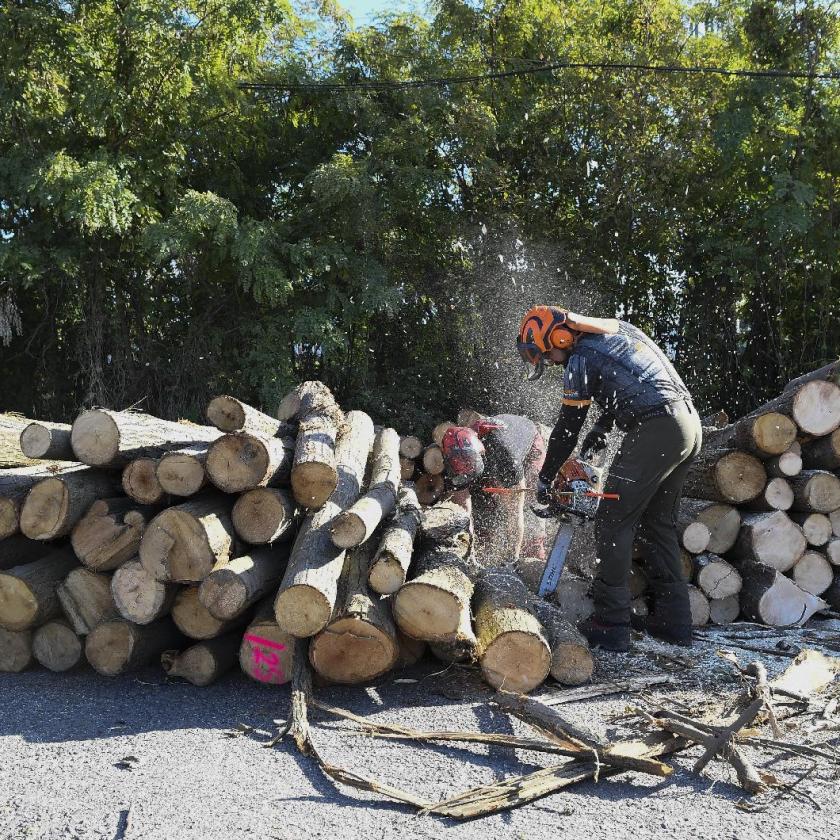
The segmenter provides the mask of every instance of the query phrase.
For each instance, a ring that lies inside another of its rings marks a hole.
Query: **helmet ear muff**
[[[572,330],[564,326],[557,325],[552,328],[548,337],[548,342],[552,349],[559,349],[563,350],[568,349],[574,345],[577,337]]]

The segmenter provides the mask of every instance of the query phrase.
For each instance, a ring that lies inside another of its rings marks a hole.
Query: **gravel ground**
[[[163,678],[159,670],[152,669],[110,680],[85,669],[58,676],[39,669],[18,675],[0,674],[0,838],[214,839],[327,837],[534,838],[565,836],[587,838],[706,838],[710,840],[837,839],[840,835],[840,785],[836,768],[819,766],[791,792],[762,797],[766,809],[748,813],[735,804],[743,799],[726,766],[714,761],[702,778],[689,772],[698,750],[673,758],[676,773],[667,780],[633,774],[579,785],[519,809],[468,823],[416,815],[408,808],[369,794],[336,786],[285,742],[270,751],[260,746],[276,729],[275,721],[286,713],[289,689],[260,686],[237,673],[204,690]],[[554,757],[479,745],[458,748],[375,739],[353,733],[352,724],[313,714],[313,736],[325,760],[433,800],[551,763]],[[410,671],[391,675],[369,688],[329,687],[317,691],[323,700],[378,720],[429,729],[467,729],[528,734],[526,728],[491,708],[471,674],[425,661]],[[738,685],[729,666],[714,655],[721,638],[713,638],[690,651],[639,640],[632,655],[600,654],[596,682],[644,673],[668,672],[677,684],[650,692],[644,697],[625,695],[562,705],[563,714],[601,734],[616,737],[639,729],[624,713],[638,702],[694,703],[737,695]],[[825,722],[822,729],[808,732],[808,719],[802,719],[795,740],[838,745],[838,724]],[[783,759],[771,763],[772,772],[790,782],[812,766],[808,759]],[[776,673],[791,660],[741,652],[742,661],[759,657]],[[771,634],[763,645],[769,648],[780,638]],[[238,723],[254,729],[242,733]]]

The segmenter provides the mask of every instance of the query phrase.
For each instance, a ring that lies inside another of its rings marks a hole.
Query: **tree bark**
[[[77,458],[85,464],[102,467],[122,467],[132,460],[141,457],[157,459],[167,451],[182,448],[201,441],[210,442],[221,436],[221,432],[215,428],[185,423],[167,421],[143,413],[127,411],[121,412],[102,409],[84,411],[73,423],[71,433],[71,442]]]
[[[823,380],[832,382],[836,385],[840,386],[840,361],[834,361],[816,370],[804,374],[788,382],[784,389],[785,393],[792,390],[797,390],[803,385],[809,382]]]
[[[236,547],[233,525],[230,517],[233,501],[231,497],[215,493],[200,496],[180,505],[166,509],[152,519],[142,536],[139,552],[140,559],[147,571],[160,581],[201,582],[218,561],[225,561],[235,554]]]
[[[690,469],[684,488],[685,495],[701,499],[732,504],[739,504],[754,498],[760,494],[766,483],[766,473],[760,461],[752,455],[742,451],[710,447],[703,450]]]
[[[79,664],[83,656],[83,640],[68,622],[61,619],[54,619],[41,626],[33,632],[32,647],[33,656],[40,664],[49,670],[55,672],[65,672]]]
[[[400,489],[398,510],[393,519],[384,526],[378,549],[373,557],[368,574],[368,582],[375,592],[386,595],[396,593],[406,580],[413,554],[415,537],[421,516],[420,506],[413,488],[405,485]]]
[[[262,487],[245,492],[237,499],[232,512],[232,521],[236,532],[242,540],[253,545],[263,545],[290,540],[294,533],[297,521],[295,505],[286,489]]]
[[[175,583],[157,581],[145,568],[139,560],[135,559],[127,562],[116,570],[111,580],[111,590],[117,610],[124,619],[139,625],[147,625],[169,614],[179,588]]]
[[[373,551],[369,542],[347,552],[343,571],[339,584],[335,612],[327,627],[313,638],[309,650],[310,662],[317,672],[330,681],[348,684],[356,684],[369,681],[391,669],[397,661],[399,651],[396,630],[387,601],[371,595],[367,583],[367,573]]]
[[[594,611],[594,603],[591,593],[591,581],[564,571],[555,590],[554,599],[564,617],[574,625],[592,615]]]
[[[185,448],[165,453],[157,463],[156,472],[158,482],[163,492],[180,497],[187,497],[192,496],[204,489],[208,482],[206,470],[206,462],[210,444],[203,442]]]
[[[274,614],[274,597],[269,597],[260,603],[256,609],[255,616],[247,628],[241,642],[239,660],[242,671],[251,678],[263,683],[274,685],[280,685],[291,681],[295,642],[295,638],[281,629],[276,622]]]
[[[722,558],[712,553],[707,553],[694,558],[694,579],[698,588],[711,600],[722,599],[737,595],[742,587],[742,579],[740,574],[732,565]]]
[[[96,500],[75,526],[71,535],[71,544],[81,563],[93,571],[112,571],[137,554],[143,533],[147,525],[156,514],[160,508],[139,505],[130,499],[120,497]]]
[[[57,595],[64,613],[75,633],[82,636],[86,635],[96,626],[103,621],[117,618],[118,614],[111,590],[111,575],[95,573],[81,566],[70,571],[57,588]]]
[[[224,621],[232,620],[243,614],[249,607],[267,595],[275,592],[283,577],[287,565],[289,554],[288,545],[276,548],[253,549],[248,553],[226,562],[217,563],[199,587],[199,599],[214,618]]]
[[[292,438],[270,438],[250,433],[241,432],[222,436],[210,445],[204,467],[210,480],[216,487],[227,493],[237,493],[263,486],[284,484],[289,480],[294,448]]]
[[[364,477],[366,464],[373,440],[373,423],[364,412],[353,411],[348,414],[337,443],[335,457],[338,468],[338,482],[333,493],[321,508],[308,514],[299,530],[275,604],[275,614],[279,626],[288,633],[300,638],[314,635],[327,625],[334,609],[338,582],[344,563],[344,550],[334,545],[330,533],[334,518],[357,500]]]
[[[186,636],[192,639],[204,640],[217,637],[245,624],[250,616],[246,612],[230,620],[220,620],[214,617],[200,601],[198,586],[187,586],[181,588],[176,595],[171,614],[173,620],[181,632]]]
[[[360,545],[369,540],[378,526],[395,509],[400,482],[399,445],[399,437],[395,429],[385,428],[377,434],[373,448],[370,483],[368,491],[347,510],[340,513],[332,522],[331,531],[332,540],[339,548],[348,548]]]
[[[0,625],[10,630],[27,630],[61,614],[61,609],[57,594],[57,588],[71,570],[79,563],[68,548],[59,548],[36,561],[17,566],[0,573]]]
[[[815,470],[806,470],[790,480],[794,493],[793,509],[799,511],[825,513],[829,513],[840,508],[840,478],[827,471]]]
[[[116,479],[110,474],[80,466],[42,479],[29,490],[20,512],[20,530],[31,539],[48,540],[67,535],[90,507],[93,502],[100,498],[107,498],[118,494],[119,486]]]
[[[331,392],[323,383],[315,381],[301,383],[297,390],[300,404],[296,415],[299,421],[299,427],[291,472],[291,483],[294,496],[299,504],[310,509],[317,509],[326,503],[335,490],[339,479],[337,469],[336,442],[344,417]]]
[[[478,660],[478,642],[473,628],[470,610],[467,608],[460,611],[458,621],[458,626],[455,632],[428,643],[429,650],[438,659],[444,662],[466,665],[471,665]]]
[[[816,551],[809,550],[805,552],[793,568],[791,572],[791,577],[798,587],[804,591],[813,595],[818,596],[827,590],[832,583],[834,574],[832,566],[824,555]]]
[[[792,487],[787,480],[780,478],[771,478],[761,493],[756,498],[744,503],[744,508],[756,511],[771,511],[776,510],[785,511],[790,509],[794,502],[794,495]]]
[[[692,626],[703,626],[709,622],[710,614],[709,600],[704,593],[695,586],[688,584],[689,599],[692,622]]]
[[[832,535],[832,526],[831,521],[827,515],[819,513],[795,512],[789,514],[791,519],[802,528],[805,537],[809,545],[816,547],[820,547],[827,544]]]
[[[290,424],[270,416],[231,396],[224,395],[213,398],[208,405],[206,412],[206,416],[209,423],[221,431],[227,433],[246,432],[265,437],[281,437],[294,436],[295,432],[294,427]]]
[[[826,607],[825,602],[819,598],[803,591],[791,580],[769,566],[748,560],[741,560],[736,563],[744,581],[740,599],[742,612],[748,619],[772,626],[802,625],[817,611]]]
[[[20,449],[27,458],[33,459],[63,461],[75,461],[76,457],[73,451],[70,439],[70,424],[65,424],[41,421],[29,423],[20,434]]]
[[[0,672],[6,672],[17,673],[25,670],[33,664],[32,641],[33,634],[31,630],[17,631],[8,630],[0,626]]]
[[[802,448],[802,461],[807,470],[840,470],[840,427],[828,435],[814,439],[805,443]]]
[[[717,554],[721,554],[730,550],[736,541],[740,528],[741,518],[737,509],[730,505],[711,502],[702,500],[683,498],[680,503],[680,517],[684,519],[690,519],[706,525],[710,532],[710,538],[707,547],[708,551]]]
[[[781,454],[769,459],[764,462],[765,468],[769,477],[788,478],[796,475],[802,470],[803,462],[801,454],[792,448]]]
[[[744,515],[740,534],[731,554],[736,557],[761,563],[783,572],[793,567],[805,551],[807,543],[801,528],[797,525],[781,510],[770,513],[753,513]]]
[[[101,623],[86,637],[85,654],[92,667],[99,673],[106,676],[115,676],[134,670],[160,656],[164,650],[182,647],[185,643],[184,638],[170,618],[166,617],[152,623],[142,626],[118,619]]]
[[[775,399],[753,412],[753,415],[767,411],[775,411],[784,414],[794,420],[801,431],[808,435],[821,436],[829,434],[840,425],[840,387],[833,383],[824,379],[814,379],[797,387],[791,388]]]
[[[709,444],[716,447],[723,446],[744,450],[760,457],[779,455],[786,451],[796,438],[797,428],[795,421],[778,412],[759,410],[722,429],[710,432],[707,439]]]
[[[194,685],[202,687],[213,683],[236,665],[242,638],[238,632],[233,632],[215,638],[194,644],[182,651],[173,650],[165,651],[161,654],[162,667],[169,677],[180,677]]]
[[[145,505],[161,505],[166,497],[157,475],[159,460],[152,458],[142,457],[131,460],[124,468],[121,475],[121,484],[123,492],[138,504]]]
[[[50,554],[56,550],[56,545],[47,542],[31,540],[23,535],[16,535],[0,541],[0,572],[22,565],[36,561]]]
[[[594,670],[594,659],[586,639],[563,616],[561,611],[542,599],[534,599],[531,607],[536,617],[543,626],[551,651],[550,675],[561,684],[576,686],[588,682],[592,677]]]
[[[710,621],[717,625],[726,625],[735,621],[740,613],[740,600],[738,595],[733,595],[726,598],[709,600],[710,617]]]

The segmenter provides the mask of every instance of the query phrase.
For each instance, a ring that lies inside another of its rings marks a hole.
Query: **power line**
[[[658,65],[611,62],[580,62],[562,61],[523,68],[489,72],[481,74],[438,77],[400,81],[388,80],[362,80],[354,82],[293,82],[289,81],[267,82],[240,82],[239,89],[260,91],[264,90],[301,91],[321,90],[328,91],[370,90],[379,91],[472,84],[487,81],[554,72],[566,69],[580,69],[635,72],[642,73],[716,75],[729,77],[831,80],[840,79],[840,72],[822,72],[792,71],[773,69],[735,69],[713,66]]]

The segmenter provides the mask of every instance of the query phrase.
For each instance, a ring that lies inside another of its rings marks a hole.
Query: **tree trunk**
[[[206,686],[213,683],[236,665],[242,640],[241,635],[236,631],[216,638],[194,644],[182,651],[173,650],[165,651],[161,654],[162,667],[169,677],[180,677],[197,686]]]
[[[707,553],[694,558],[694,579],[697,586],[709,599],[714,600],[722,599],[737,595],[742,587],[742,579],[740,574],[732,565],[722,558],[712,553]]]
[[[543,627],[551,650],[551,662],[550,673],[553,678],[562,684],[574,686],[580,685],[590,680],[594,671],[594,659],[586,639],[563,616],[560,610],[541,599],[535,599],[532,604],[533,611]]]
[[[277,625],[274,614],[274,598],[270,597],[261,602],[242,639],[239,654],[240,667],[245,674],[259,682],[275,685],[280,685],[291,681],[295,638],[284,631]]]
[[[224,395],[213,398],[208,405],[206,415],[208,422],[223,432],[228,433],[242,432],[251,433],[265,437],[281,437],[294,436],[295,431],[290,424],[271,417],[231,396]]]
[[[793,509],[799,511],[825,513],[829,513],[840,508],[840,478],[827,471],[815,470],[807,470],[790,480],[794,493]]]
[[[32,642],[32,630],[18,631],[7,630],[0,625],[0,672],[18,673],[26,669],[33,663]]]
[[[814,371],[809,372],[789,381],[783,390],[786,392],[799,389],[803,385],[809,382],[821,380],[832,382],[836,385],[840,386],[840,361],[834,361]]]
[[[283,489],[266,487],[250,490],[239,496],[232,510],[232,521],[236,532],[242,540],[253,545],[264,545],[280,541],[287,541],[293,536],[297,521],[295,505],[288,491]]]
[[[761,457],[780,455],[788,449],[796,437],[797,427],[793,420],[783,414],[773,411],[763,412],[752,413],[721,430],[710,432],[708,436],[708,443],[716,447],[725,446],[746,451]]]
[[[101,622],[119,617],[111,590],[111,576],[90,571],[79,566],[71,571],[57,589],[57,595],[62,608],[75,633],[82,636],[86,635]]]
[[[63,672],[69,670],[79,664],[83,656],[83,640],[67,622],[61,619],[53,619],[34,631],[32,641],[32,653],[36,660],[47,669],[54,672]]]
[[[16,535],[0,541],[0,572],[36,561],[50,554],[56,550],[56,546],[50,543],[32,540],[22,535]]]
[[[401,438],[399,449],[400,455],[413,461],[420,457],[423,450],[423,445],[421,440],[417,436],[409,435]]]
[[[156,476],[159,484],[163,492],[180,497],[187,497],[192,496],[204,489],[208,482],[206,470],[206,462],[210,446],[210,443],[203,442],[178,450],[165,453],[157,463]]]
[[[765,468],[769,477],[786,478],[794,476],[801,472],[803,465],[802,455],[792,448],[782,454],[769,459],[764,462]]]
[[[445,463],[441,447],[437,443],[433,443],[425,448],[422,455],[422,462],[424,471],[428,474],[435,475],[443,474],[445,469]]]
[[[809,545],[817,547],[824,546],[828,542],[832,535],[832,526],[831,521],[828,516],[818,513],[793,512],[789,514],[791,519],[801,527]]]
[[[741,518],[737,509],[730,505],[717,503],[701,500],[683,498],[680,503],[680,516],[684,519],[691,519],[706,525],[710,532],[710,536],[707,551],[717,554],[721,554],[730,550],[736,541],[740,528]]]
[[[760,495],[744,504],[745,509],[757,511],[789,510],[794,501],[793,489],[787,480],[780,478],[771,478]]]
[[[415,483],[415,490],[419,501],[422,506],[429,506],[433,505],[443,497],[445,490],[445,484],[442,476],[436,475],[421,474],[417,479]]]
[[[750,454],[736,450],[709,448],[701,451],[700,455],[691,467],[684,488],[685,495],[712,501],[738,504],[754,498],[760,494],[766,483],[766,473],[760,461]]]
[[[400,483],[399,446],[399,437],[395,429],[385,428],[377,434],[373,448],[370,483],[368,491],[347,510],[340,513],[332,522],[331,531],[332,540],[339,548],[348,548],[360,545],[368,541],[378,526],[395,508]]]
[[[109,499],[101,499],[94,502],[72,530],[71,544],[81,563],[95,571],[112,571],[137,554],[143,533],[147,525],[160,509],[155,507],[141,506],[129,499],[120,497]]]
[[[182,647],[185,643],[184,638],[170,618],[166,617],[152,623],[141,626],[119,619],[100,623],[86,638],[85,651],[88,660],[93,668],[99,673],[106,676],[115,676],[128,672],[148,663],[162,654],[164,650]]]
[[[182,448],[198,442],[212,441],[221,436],[221,432],[213,427],[167,421],[143,413],[127,411],[122,412],[96,409],[83,412],[73,423],[71,433],[71,442],[77,458],[85,464],[102,467],[121,467],[138,457],[158,458],[166,451]]]
[[[698,521],[687,509],[685,513],[680,509],[676,522],[677,531],[682,545],[687,551],[697,554],[706,550],[711,539],[711,531],[705,523]]]
[[[71,570],[79,565],[69,548],[59,548],[38,560],[0,572],[0,625],[10,630],[27,630],[61,614],[61,609],[57,594],[57,588]]]
[[[330,533],[334,518],[354,503],[359,495],[374,434],[372,420],[362,412],[349,412],[337,442],[335,456],[339,478],[333,493],[319,510],[310,512],[304,520],[294,544],[285,575],[275,602],[275,614],[279,627],[297,637],[309,637],[325,628],[334,610],[338,582],[344,563],[344,550],[334,545]]]
[[[688,584],[689,599],[692,622],[692,626],[703,626],[709,622],[710,614],[709,599],[695,586]]]
[[[299,427],[291,472],[291,483],[294,496],[299,504],[310,509],[317,509],[323,506],[335,491],[339,479],[337,468],[336,442],[344,417],[330,390],[321,382],[309,381],[301,384],[297,389],[300,405],[296,415],[299,421]]]
[[[0,540],[8,538],[19,531],[20,512],[27,494],[35,484],[46,478],[68,471],[84,469],[83,465],[71,462],[57,462],[52,464],[0,470]]]
[[[247,554],[228,561],[217,563],[199,587],[199,598],[211,615],[220,621],[232,620],[243,614],[249,607],[267,595],[275,592],[281,581],[287,565],[289,554],[288,545],[277,548],[253,549]]]
[[[791,574],[792,579],[800,589],[813,595],[818,596],[825,592],[832,583],[834,574],[832,566],[822,553],[810,550],[805,552],[793,568]]]
[[[20,447],[24,455],[31,459],[66,461],[75,461],[76,457],[73,451],[70,438],[70,425],[40,421],[29,423],[20,434]]]
[[[169,614],[178,590],[177,584],[158,581],[145,568],[139,560],[135,559],[127,562],[114,572],[111,582],[111,590],[117,610],[123,618],[139,625],[147,625]]]
[[[223,436],[210,445],[205,466],[208,477],[215,486],[227,493],[237,493],[263,486],[284,484],[288,481],[292,466],[293,442],[290,438],[270,438],[242,432]]]
[[[826,604],[819,598],[803,591],[791,580],[769,566],[747,560],[737,563],[744,582],[741,594],[741,610],[748,619],[772,626],[781,626],[802,625],[817,611],[825,608]]]
[[[829,434],[840,425],[840,387],[824,379],[814,379],[800,386],[787,390],[780,396],[753,412],[753,415],[767,411],[775,411],[784,414],[794,420],[803,433],[817,437]]]
[[[778,511],[770,513],[753,513],[744,515],[740,534],[731,554],[736,557],[761,563],[783,572],[792,568],[805,551],[807,543],[801,528],[793,522],[784,512]]]
[[[412,486],[404,486],[400,489],[398,509],[394,517],[383,529],[378,549],[373,557],[368,574],[368,582],[375,592],[386,595],[395,593],[405,583],[413,554],[414,540],[421,516],[420,506]]]
[[[160,581],[201,582],[217,562],[229,560],[234,554],[236,547],[233,525],[230,517],[233,501],[231,497],[215,493],[200,496],[180,505],[166,509],[152,519],[142,536],[139,552],[140,559],[147,571]]]
[[[142,457],[131,460],[124,468],[121,475],[121,485],[124,493],[137,503],[143,505],[161,505],[166,497],[157,475],[159,460],[152,458]]]
[[[726,598],[709,600],[710,617],[710,621],[717,625],[725,625],[730,624],[735,621],[740,613],[740,600],[738,595],[733,595]]]
[[[328,626],[313,638],[309,650],[310,662],[317,672],[328,680],[339,683],[352,684],[367,682],[391,669],[397,661],[399,650],[395,627],[387,600],[371,595],[367,583],[367,573],[374,547],[367,543],[348,551],[339,585],[335,612]]]
[[[200,601],[198,586],[187,586],[181,588],[178,592],[172,607],[171,616],[176,625],[183,634],[192,639],[204,640],[217,637],[245,624],[249,617],[246,612],[230,620],[220,620],[214,617]]]
[[[77,468],[64,471],[48,478],[44,478],[32,487],[27,495],[20,512],[20,530],[31,539],[48,540],[67,535],[95,501],[100,498],[107,498],[118,494],[119,486],[116,479],[109,474],[82,466]]]

